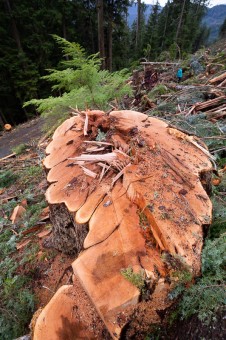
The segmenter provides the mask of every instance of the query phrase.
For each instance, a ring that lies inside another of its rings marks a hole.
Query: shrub
[[[27,281],[25,277],[16,275],[11,278],[5,278],[0,287],[0,338],[3,340],[10,340],[23,334],[27,331],[27,327],[30,320],[31,315],[34,311],[34,306],[35,302],[34,297],[26,287]]]
[[[18,155],[19,155],[25,152],[26,148],[26,144],[19,144],[19,145],[13,148],[12,147],[12,151]]]
[[[121,273],[124,277],[126,279],[130,282],[140,290],[143,291],[145,284],[144,280],[143,273],[134,273],[132,268],[131,267],[127,267],[129,268],[123,269],[122,268]]]
[[[104,110],[109,108],[108,103],[115,99],[119,102],[126,95],[130,95],[132,91],[131,87],[125,82],[128,78],[128,74],[126,70],[112,73],[106,70],[100,70],[101,60],[97,54],[86,57],[84,49],[78,44],[69,42],[64,39],[57,36],[53,36],[61,47],[68,59],[61,62],[62,70],[48,70],[50,74],[43,77],[46,80],[53,83],[52,90],[61,94],[58,96],[51,96],[45,99],[38,100],[34,99],[24,104],[24,107],[31,104],[36,106],[38,111],[48,117],[52,115],[60,117],[67,115],[70,107],[81,109],[92,108],[102,109]]]
[[[197,280],[197,283],[187,290],[185,292],[179,306],[179,312],[182,319],[186,319],[196,313],[200,320],[208,324],[215,315],[216,311],[224,307],[226,298],[225,287],[224,283],[226,278],[225,265],[226,264],[225,249],[226,234],[224,234],[212,241],[208,240],[203,251],[202,262],[202,267],[203,277]]]
[[[18,176],[15,174],[10,170],[5,170],[7,171],[0,171],[0,188],[8,187],[16,180]]]

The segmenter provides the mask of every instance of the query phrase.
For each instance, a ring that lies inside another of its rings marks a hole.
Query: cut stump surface
[[[101,111],[87,111],[64,122],[56,131],[46,151],[48,155],[44,161],[45,167],[49,170],[47,178],[50,184],[46,194],[47,202],[54,208],[51,213],[53,221],[57,221],[53,228],[54,245],[64,252],[72,252],[78,256],[72,264],[73,270],[113,338],[119,338],[122,328],[129,319],[130,310],[138,307],[141,299],[145,295],[152,316],[149,320],[150,324],[161,321],[157,312],[159,303],[164,311],[171,303],[167,297],[174,284],[170,278],[172,271],[178,270],[162,258],[173,258],[182,267],[191,272],[192,276],[200,275],[201,254],[203,243],[203,229],[211,223],[212,206],[201,180],[212,172],[212,165],[208,151],[201,141],[169,127],[165,122],[134,111],[113,111],[108,115]],[[39,334],[35,339],[41,339],[41,329],[45,330],[43,322],[38,319]],[[44,310],[46,314],[52,313],[51,300]],[[99,141],[100,131],[106,137]],[[66,210],[69,217],[61,219]],[[58,310],[54,308],[54,313],[58,315]],[[74,309],[70,303],[67,308]],[[140,279],[140,286],[135,279]],[[122,315],[128,315],[123,320]],[[62,245],[62,238],[66,241]]]

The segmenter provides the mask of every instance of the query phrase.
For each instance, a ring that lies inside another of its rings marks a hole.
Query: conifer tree
[[[149,46],[150,51],[149,56],[150,57],[154,60],[158,57],[160,45],[159,43],[158,30],[159,20],[160,6],[158,0],[155,5],[152,6],[152,11],[149,17],[148,22],[146,28],[145,41],[150,47]]]
[[[221,27],[220,26],[220,31],[219,32],[220,38],[225,38],[226,36],[226,19],[225,19]]]

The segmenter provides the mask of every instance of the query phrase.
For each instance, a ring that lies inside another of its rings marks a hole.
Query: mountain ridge
[[[204,17],[202,23],[206,25],[210,30],[210,34],[208,40],[209,44],[210,43],[217,39],[219,32],[219,30],[224,21],[226,17],[226,5],[222,4],[223,5],[217,5],[207,9],[207,12]],[[135,4],[130,7],[129,6],[128,15],[128,25],[131,27],[133,23],[136,19],[137,13],[137,5]],[[152,5],[148,4],[146,4],[145,17],[147,21],[149,19],[148,18],[151,13],[152,9]]]

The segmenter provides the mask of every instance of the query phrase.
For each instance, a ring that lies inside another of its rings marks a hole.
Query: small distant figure
[[[178,82],[179,84],[182,79],[183,73],[182,68],[179,68],[177,71],[177,76]]]

